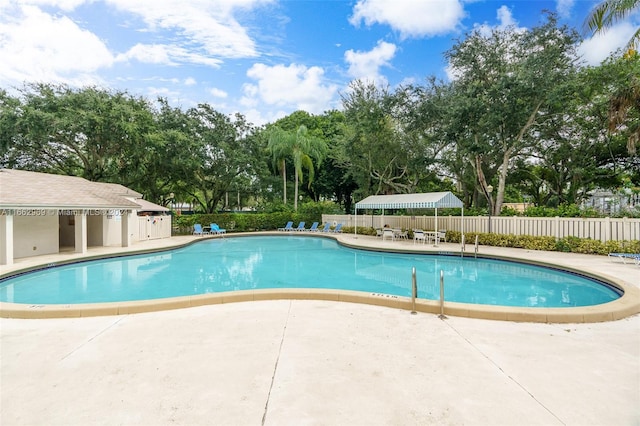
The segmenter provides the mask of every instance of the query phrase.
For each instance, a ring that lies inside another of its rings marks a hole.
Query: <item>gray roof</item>
[[[139,205],[125,197],[138,198],[142,195],[119,184],[92,182],[80,177],[42,173],[11,169],[0,169],[0,208],[6,209],[17,208],[35,208],[76,209],[80,208],[91,209],[140,209]]]
[[[398,194],[388,195],[376,195],[370,196],[355,204],[355,209],[393,209],[416,208],[463,208],[463,203],[452,192],[434,192],[432,193]]]
[[[149,212],[168,212],[171,210],[170,209],[143,199],[136,199],[135,202],[140,206],[139,210]]]

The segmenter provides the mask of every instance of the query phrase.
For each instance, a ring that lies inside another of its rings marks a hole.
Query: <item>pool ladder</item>
[[[418,294],[417,281],[416,270],[414,266],[412,269],[412,307],[411,314],[413,315],[417,314],[415,306],[415,300]],[[444,271],[440,269],[440,310],[439,319],[444,319],[448,318],[444,315]]]
[[[466,235],[462,234],[461,239],[461,257],[464,257],[465,250],[466,248],[465,236]],[[479,245],[478,239],[478,235],[475,236],[474,251],[474,258],[477,258]]]

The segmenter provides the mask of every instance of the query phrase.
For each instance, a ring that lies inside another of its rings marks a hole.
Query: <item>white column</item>
[[[131,215],[129,211],[123,211],[121,214],[121,235],[122,247],[129,247],[131,243],[131,238],[129,230],[130,226],[129,224]]]
[[[82,213],[76,213],[74,217],[75,217],[75,223],[74,227],[75,237],[75,253],[87,253],[87,218],[86,214]]]
[[[13,253],[13,215],[7,215],[0,215],[0,265],[12,265],[14,256]]]

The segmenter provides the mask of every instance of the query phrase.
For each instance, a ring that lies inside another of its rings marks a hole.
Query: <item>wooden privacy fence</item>
[[[558,239],[568,237],[588,238],[603,241],[640,240],[640,219],[628,218],[572,218],[550,217],[489,216],[464,216],[464,232],[489,233],[538,236],[551,236]],[[436,230],[435,216],[403,216],[357,215],[357,227],[366,227],[381,228],[386,224],[394,228]],[[438,216],[438,229],[462,232],[463,218],[459,216]],[[341,223],[345,226],[355,226],[356,215],[322,215],[323,223]]]
[[[164,215],[162,216],[138,216],[138,241],[141,241],[171,237],[171,232],[172,228],[171,223],[171,215]]]

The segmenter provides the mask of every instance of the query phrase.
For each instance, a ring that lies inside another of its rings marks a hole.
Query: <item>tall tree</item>
[[[358,185],[357,195],[362,197],[373,194],[400,193],[410,192],[413,186],[408,180],[407,157],[408,151],[402,146],[397,123],[392,113],[393,99],[386,89],[381,89],[372,84],[357,80],[351,83],[348,91],[342,98],[345,117],[345,125],[334,154],[340,166],[344,168]]]
[[[513,162],[520,156],[528,153],[535,140],[532,134],[532,128],[562,104],[560,87],[568,74],[574,71],[576,62],[575,45],[579,35],[565,27],[558,27],[555,15],[550,14],[542,25],[526,31],[510,27],[506,29],[493,29],[488,36],[480,30],[475,30],[464,40],[456,44],[446,54],[457,77],[454,83],[457,96],[455,115],[456,132],[468,160],[475,172],[480,190],[485,196],[494,215],[499,213],[504,199],[507,177]],[[495,178],[497,186],[494,199],[490,189]]]
[[[283,184],[283,204],[287,204],[287,189],[286,166],[286,159],[292,155],[292,151],[291,134],[277,126],[273,126],[268,131],[268,142],[267,149],[271,156],[274,167],[281,173]]]
[[[640,142],[640,55],[637,54],[607,61],[599,69],[609,75],[611,83],[609,87],[613,88],[610,98],[608,116],[609,131],[618,134],[627,134],[627,149],[630,154],[635,154],[637,146]]]
[[[203,211],[210,213],[216,211],[228,191],[232,188],[236,189],[248,177],[253,177],[262,156],[255,135],[255,128],[240,114],[230,117],[217,111],[207,104],[201,104],[196,107],[186,111],[191,121],[190,143],[183,147],[183,155],[189,155],[193,164],[197,164],[196,168],[192,170],[187,182],[186,190],[200,206]]]
[[[412,157],[414,162],[418,163],[415,169],[422,172],[419,176],[421,191],[438,191],[451,189],[444,187],[445,182],[457,182],[457,191],[462,197],[468,207],[470,206],[476,180],[468,165],[458,144],[450,142],[458,139],[456,128],[451,122],[455,117],[454,113],[458,102],[454,89],[454,85],[438,81],[434,78],[429,78],[425,85],[414,85],[407,87],[404,91],[404,99],[399,99],[400,104],[404,106],[403,117],[405,131],[410,139],[414,140],[415,153]]]
[[[20,137],[17,125],[21,108],[21,103],[19,99],[11,96],[3,89],[0,89],[0,167],[4,167],[5,157],[9,148],[15,145]]]
[[[199,164],[198,160],[185,154],[185,147],[188,147],[191,140],[190,133],[192,126],[190,119],[183,111],[178,108],[171,107],[166,99],[160,98],[157,102],[158,108],[154,113],[154,127],[145,137],[144,144],[140,144],[123,159],[122,176],[122,183],[144,194],[146,199],[167,206],[171,198],[169,194],[174,193],[174,200],[183,201],[190,199],[186,187],[194,170]]]
[[[314,200],[322,198],[337,201],[340,205],[344,207],[345,211],[350,212],[353,199],[352,194],[357,186],[351,175],[345,169],[340,167],[337,157],[337,153],[340,139],[342,139],[345,126],[345,116],[342,111],[334,110],[324,112],[321,116],[316,116],[314,131],[318,131],[323,139],[327,141],[328,151],[327,159],[319,166],[317,175],[312,185]]]
[[[295,134],[295,139],[293,139],[292,152],[294,168],[295,193],[294,198],[294,210],[297,211],[298,197],[298,184],[303,182],[303,168],[308,170],[308,185],[310,186],[313,181],[315,174],[314,164],[313,160],[315,159],[316,165],[320,165],[326,156],[327,152],[327,146],[323,139],[310,135],[306,126],[300,125]]]
[[[609,114],[609,130],[615,132],[621,127],[628,125],[627,118],[633,111],[640,112],[640,74],[638,64],[639,56],[637,51],[640,44],[640,26],[636,31],[627,44],[627,51],[622,57],[630,62],[630,72],[625,76],[627,83],[625,87],[621,88],[611,96]],[[605,0],[596,6],[587,17],[585,25],[592,34],[602,33],[640,9],[640,0]],[[635,153],[636,146],[640,141],[640,125],[636,124],[628,139],[628,153]]]
[[[271,154],[273,162],[279,165],[283,178],[283,187],[284,201],[286,205],[286,160],[289,156],[293,162],[294,170],[294,210],[297,210],[299,189],[299,183],[302,183],[304,178],[303,169],[308,169],[308,185],[310,186],[313,181],[315,173],[314,164],[314,159],[319,166],[327,155],[327,146],[323,139],[311,135],[305,125],[301,125],[294,131],[286,131],[277,126],[272,127],[269,131],[269,142],[267,148]]]
[[[15,119],[16,131],[21,137],[13,139],[13,145],[8,148],[6,159],[9,166],[41,171],[81,176],[89,180],[119,182],[121,175],[122,161],[133,148],[144,143],[145,136],[153,126],[153,118],[150,106],[145,99],[134,97],[125,92],[112,92],[92,87],[77,89],[47,84],[31,84],[22,89],[22,105]]]

